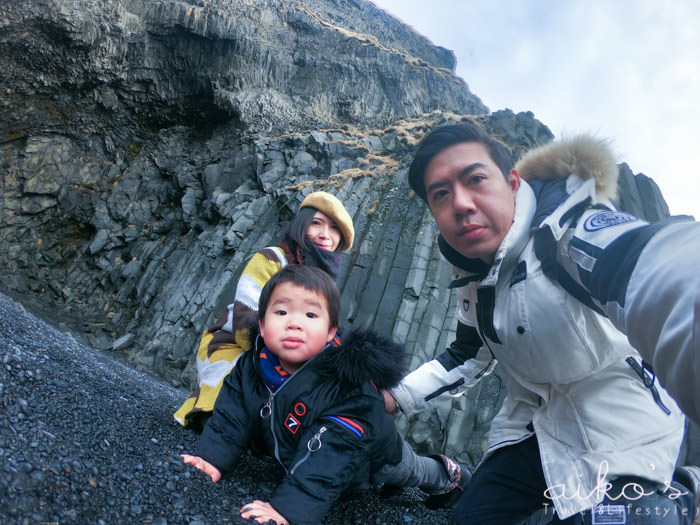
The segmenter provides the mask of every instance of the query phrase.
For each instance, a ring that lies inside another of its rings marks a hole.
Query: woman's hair
[[[291,239],[302,250],[306,250],[305,246],[306,232],[315,214],[319,210],[310,206],[302,208],[298,212],[287,225],[282,232],[282,237]],[[334,252],[343,252],[345,245],[345,238],[339,229],[340,237],[340,241]]]
[[[329,318],[329,328],[338,326],[340,307],[340,295],[337,285],[329,275],[321,269],[305,265],[290,264],[281,269],[268,280],[261,292],[258,308],[258,318],[263,322],[270,299],[275,288],[282,283],[288,282],[318,294],[326,299]]]

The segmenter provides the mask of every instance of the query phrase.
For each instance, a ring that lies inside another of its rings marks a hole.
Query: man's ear
[[[509,173],[508,181],[514,194],[517,193],[520,186],[521,180],[519,173],[516,169],[512,169]]]
[[[264,324],[262,319],[259,319],[258,322],[260,334],[260,335],[264,340]]]
[[[337,326],[335,327],[331,327],[329,331],[328,336],[327,343],[329,343],[335,336],[337,332]]]

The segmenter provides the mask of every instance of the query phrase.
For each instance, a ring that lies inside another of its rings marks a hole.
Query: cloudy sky
[[[611,139],[619,161],[627,162],[635,173],[644,172],[658,184],[673,214],[690,214],[700,221],[700,29],[700,3],[695,0],[614,0],[373,0],[375,4],[412,26],[435,44],[452,50],[457,58],[457,73],[492,111],[509,108],[516,112],[531,111],[559,137],[584,132]]]

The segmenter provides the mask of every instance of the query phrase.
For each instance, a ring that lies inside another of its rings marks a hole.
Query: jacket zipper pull
[[[293,475],[299,466],[303,464],[309,457],[313,453],[317,451],[321,448],[322,444],[321,439],[322,434],[327,430],[327,426],[322,426],[314,436],[307,442],[307,446],[308,452],[295,464],[292,467],[289,471],[289,475]]]
[[[266,403],[261,407],[260,412],[260,417],[264,419],[266,419],[270,417],[272,412],[272,408],[271,407],[274,396],[275,395],[271,393]]]
[[[308,441],[307,445],[307,449],[311,452],[315,452],[321,448],[322,444],[321,439],[321,435],[327,430],[327,426],[322,426],[316,434]]]
[[[642,380],[643,385],[648,389],[649,389],[656,404],[661,408],[663,412],[670,416],[671,411],[663,402],[659,392],[655,384],[655,379],[656,377],[647,363],[643,359],[641,366],[634,357],[630,356],[625,359],[626,361]],[[651,376],[647,373],[651,371]]]

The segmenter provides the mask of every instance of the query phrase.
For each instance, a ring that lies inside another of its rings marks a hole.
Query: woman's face
[[[326,215],[320,211],[316,211],[305,233],[306,237],[317,247],[328,251],[335,251],[341,241],[342,235],[335,222]]]

